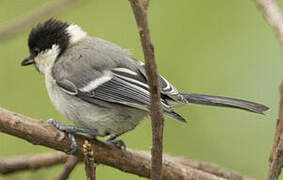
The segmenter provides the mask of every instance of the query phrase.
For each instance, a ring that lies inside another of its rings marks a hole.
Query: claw
[[[68,152],[66,153],[71,155],[74,154],[77,150],[77,146],[78,148],[77,142],[74,135],[70,133],[68,133],[69,138],[70,138],[72,143],[71,146],[71,150]]]
[[[126,144],[120,139],[118,140],[114,139],[121,135],[122,134],[113,134],[109,136],[106,140],[106,142],[112,144],[117,147],[121,149],[124,154],[126,151]]]
[[[48,119],[47,122],[49,124],[55,125],[57,121],[55,119],[51,118],[52,119]]]
[[[126,145],[123,140],[119,139],[118,140],[114,139],[115,140],[108,140],[107,142],[112,144],[117,147],[121,149],[123,152],[124,154],[126,151]]]

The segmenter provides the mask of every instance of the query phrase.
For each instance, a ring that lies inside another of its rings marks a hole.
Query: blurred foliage
[[[272,109],[264,116],[238,110],[196,106],[192,105],[181,108],[177,111],[189,120],[187,125],[168,118],[166,119],[164,135],[164,151],[170,154],[187,157],[197,160],[212,162],[224,167],[258,179],[265,179],[268,166],[268,159],[272,145],[278,107],[278,86],[282,77],[282,62],[279,44],[272,30],[253,0],[218,0],[214,1],[180,0],[175,2],[168,0],[153,0],[149,8],[149,19],[151,27],[151,31],[160,73],[173,83],[179,90],[217,95],[236,97],[264,103]],[[20,62],[28,53],[26,40],[31,27],[23,29],[20,34],[8,40],[0,42],[0,106],[36,118],[45,120],[51,117],[60,120],[65,119],[56,112],[49,100],[45,89],[44,78],[32,67],[26,68],[20,67]],[[103,0],[88,1],[84,0],[77,3],[52,16],[79,25],[91,35],[100,37],[118,44],[125,48],[132,50],[134,57],[142,60],[143,58],[135,21],[128,0],[107,1]],[[27,1],[17,0],[1,0],[0,21],[0,28],[7,24],[11,21],[33,11],[49,1],[45,0],[31,0]],[[0,156],[13,156],[53,151],[46,148],[32,145],[20,139],[0,133]],[[151,142],[151,130],[150,121],[146,120],[137,129],[122,136],[128,147],[140,150],[150,150]],[[36,172],[23,172],[3,179],[49,179],[60,172],[61,166],[40,170]],[[97,171],[97,179],[143,179],[136,176],[127,174],[100,164]],[[85,179],[84,169],[81,164],[73,172],[70,179]]]

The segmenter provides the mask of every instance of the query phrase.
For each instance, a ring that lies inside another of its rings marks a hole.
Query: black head
[[[66,29],[70,25],[66,23],[52,18],[45,22],[41,24],[41,23],[32,29],[29,35],[28,39],[28,43],[30,54],[31,55],[27,58],[32,59],[37,56],[37,54],[48,49],[52,48],[53,45],[58,45],[60,50],[59,55],[59,56],[62,55],[67,48],[70,42],[70,37],[66,30]],[[22,65],[28,65],[33,63],[34,62],[30,61],[27,60],[22,62]]]
[[[42,24],[38,24],[35,28],[32,29],[29,35],[28,41],[28,45],[31,53],[37,53],[44,50],[49,49],[53,46],[51,45],[57,44],[60,48],[61,52],[60,53],[61,55],[68,46],[69,42],[69,38],[70,38],[66,31],[66,28],[70,25],[66,23],[52,18],[48,20]]]

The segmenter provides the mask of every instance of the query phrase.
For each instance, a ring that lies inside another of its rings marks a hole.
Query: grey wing
[[[97,76],[91,80],[87,84],[85,79],[82,83],[69,79],[60,80],[56,81],[59,86],[65,91],[69,94],[77,97],[83,100],[93,104],[100,105],[106,102],[110,103],[114,103],[139,109],[146,111],[149,111],[150,101],[150,97],[149,88],[146,83],[146,79],[138,73],[126,68],[115,68],[110,71],[105,71],[100,73],[96,72],[97,73],[92,72],[92,74],[100,74],[100,76]],[[163,110],[165,114],[176,119],[181,121],[185,121],[181,116],[174,112],[170,106],[165,99],[161,100]]]
[[[161,96],[163,96],[164,99],[168,99],[167,100],[172,106],[179,105],[183,103],[188,103],[187,101],[179,91],[170,83],[163,77],[160,74],[159,76],[159,81]],[[136,61],[138,68],[141,73],[146,79],[147,81],[147,78],[145,70],[144,63],[143,63],[139,61],[134,59]]]
[[[81,42],[79,46],[71,46],[64,54],[64,58],[59,58],[56,62],[52,71],[52,75],[60,87],[69,94],[77,97],[87,102],[98,105],[108,106],[114,103],[139,109],[146,111],[149,111],[150,99],[150,95],[146,77],[144,73],[142,73],[143,67],[139,62],[132,59],[127,52],[114,44],[97,38],[92,38],[90,37]],[[162,108],[165,114],[178,120],[185,121],[174,112],[166,99],[177,99],[173,92],[166,96],[166,91],[162,91]]]

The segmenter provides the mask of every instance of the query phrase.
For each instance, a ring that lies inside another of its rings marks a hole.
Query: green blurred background
[[[169,154],[215,163],[228,169],[259,179],[265,179],[268,166],[268,159],[272,146],[278,107],[278,86],[282,77],[282,58],[279,44],[271,28],[263,17],[254,0],[205,0],[181,0],[177,1],[165,0],[152,0],[149,9],[149,19],[152,37],[155,48],[159,72],[174,84],[179,90],[242,98],[266,104],[272,109],[264,116],[238,110],[198,106],[193,105],[180,108],[178,112],[188,120],[188,124],[183,124],[174,120],[167,118],[165,123],[164,138],[164,151]],[[21,33],[5,41],[0,41],[0,106],[32,117],[45,120],[52,117],[58,120],[65,120],[55,110],[49,100],[46,91],[43,77],[33,67],[25,68],[20,66],[21,60],[28,55],[27,38],[31,26],[23,29]],[[128,0],[81,0],[50,16],[79,25],[90,34],[116,43],[125,48],[132,50],[134,57],[142,60],[143,56],[139,40],[136,24]],[[27,1],[17,0],[0,0],[0,28],[41,7],[51,1],[45,0],[31,0]],[[14,137],[0,133],[0,156],[5,157],[54,151],[43,147],[36,146]],[[135,130],[122,136],[128,147],[139,150],[149,151],[151,146],[151,122],[147,120]],[[62,165],[51,168],[17,174],[3,179],[50,179],[61,171]],[[100,165],[97,170],[97,180],[116,179],[144,179],[133,175],[127,174],[106,166]],[[85,179],[84,168],[81,164],[73,172],[70,179]]]

